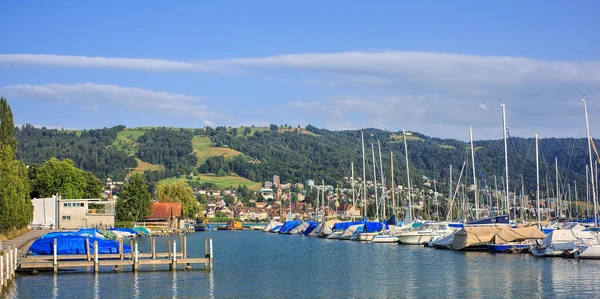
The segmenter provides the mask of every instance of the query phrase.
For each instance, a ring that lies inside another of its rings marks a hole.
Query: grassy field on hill
[[[164,166],[163,165],[159,165],[153,164],[146,162],[143,161],[138,158],[135,158],[138,164],[136,168],[133,171],[133,173],[142,173],[145,171],[163,170],[164,168]]]
[[[129,155],[133,155],[137,152],[138,145],[137,141],[140,136],[144,135],[145,130],[141,129],[126,129],[126,130],[118,132],[117,137],[113,143],[113,146],[125,152]]]
[[[224,188],[232,186],[236,187],[239,185],[245,185],[254,190],[258,190],[261,186],[260,183],[257,183],[236,175],[232,175],[224,176],[220,177],[213,174],[200,174],[199,176],[195,176],[193,180],[196,180],[196,178],[200,178],[200,183],[207,182],[215,183],[218,188]],[[185,176],[181,176],[176,178],[169,178],[159,181],[159,183],[169,183],[181,181],[189,181]]]
[[[202,164],[209,158],[214,156],[218,156],[225,155],[226,158],[230,158],[241,154],[241,152],[235,150],[230,148],[218,147],[212,147],[211,145],[212,143],[208,137],[200,136],[193,136],[192,143],[193,151],[198,159],[197,166]]]

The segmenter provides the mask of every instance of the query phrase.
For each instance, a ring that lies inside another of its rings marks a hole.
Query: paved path
[[[23,253],[24,249],[28,249],[32,242],[41,236],[47,233],[51,232],[60,231],[58,230],[31,230],[26,233],[16,238],[7,241],[3,241],[2,244],[3,248],[7,248],[10,246],[15,246]]]

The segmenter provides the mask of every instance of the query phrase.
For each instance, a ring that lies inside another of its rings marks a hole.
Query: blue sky
[[[600,22],[597,17],[599,1],[377,1],[306,1],[296,4],[280,1],[181,1],[173,3],[154,1],[74,1],[23,3],[19,1],[2,1],[0,5],[4,25],[0,27],[0,95],[8,98],[15,115],[15,123],[82,129],[117,125],[138,126],[154,125],[195,127],[225,125],[311,124],[332,129],[350,129],[373,127],[394,130],[405,128],[438,137],[468,138],[468,125],[473,124],[475,139],[502,138],[500,103],[507,103],[508,127],[514,135],[529,136],[536,130],[543,136],[583,136],[585,131],[581,95],[587,95],[593,133],[600,130],[600,85]]]

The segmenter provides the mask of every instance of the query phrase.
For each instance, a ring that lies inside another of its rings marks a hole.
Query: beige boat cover
[[[330,234],[332,233],[332,229],[335,224],[339,222],[341,222],[341,220],[337,219],[333,219],[325,222],[322,222],[317,226],[313,232],[313,235],[315,235],[319,237],[325,237]]]
[[[455,233],[453,243],[453,250],[462,250],[466,248],[485,245],[493,242],[495,235],[502,230],[509,228],[508,226],[483,226],[479,227],[465,227]]]
[[[536,227],[528,226],[530,227],[509,228],[503,229],[497,233],[494,237],[494,244],[506,244],[511,242],[515,242],[522,241],[530,239],[542,239],[546,236],[543,232]]]

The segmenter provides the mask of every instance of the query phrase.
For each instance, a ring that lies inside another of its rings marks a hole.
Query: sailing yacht
[[[428,244],[432,238],[438,238],[447,236],[453,233],[455,231],[446,223],[425,223],[417,230],[413,230],[401,233],[397,235],[400,244],[411,245],[419,245]]]

